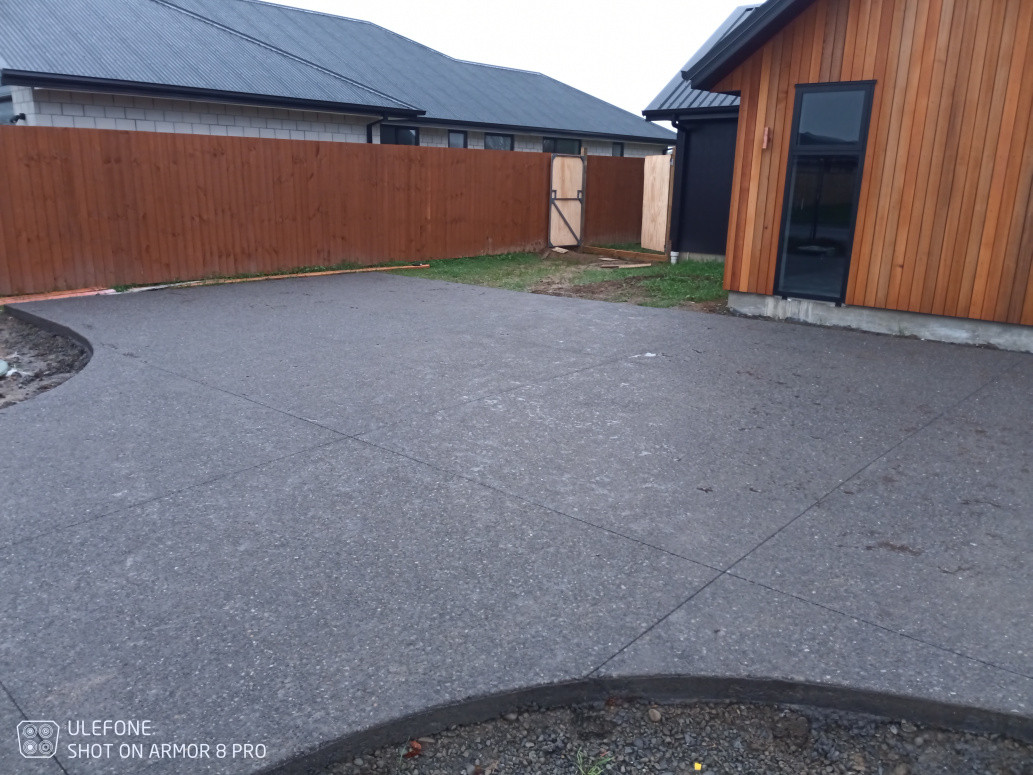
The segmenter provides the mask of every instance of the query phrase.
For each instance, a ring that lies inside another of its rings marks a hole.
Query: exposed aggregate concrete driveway
[[[81,333],[96,351],[86,370],[47,394],[0,412],[0,773],[240,773],[260,771],[404,714],[470,698],[577,679],[672,675],[783,679],[956,703],[1033,719],[1033,358],[1027,355],[720,316],[555,298],[376,274],[313,278],[40,302],[21,308]],[[62,726],[57,759],[22,759],[14,729],[24,719],[54,719]],[[212,759],[120,759],[122,744],[208,744]],[[152,736],[70,736],[68,723],[95,719],[150,720]],[[265,746],[263,759],[214,758],[218,744]],[[67,744],[114,743],[102,758],[71,757]]]

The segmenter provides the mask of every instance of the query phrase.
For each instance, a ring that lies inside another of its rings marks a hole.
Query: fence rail
[[[0,296],[82,288],[261,273],[348,262],[365,265],[394,260],[420,260],[539,249],[545,245],[548,211],[548,154],[95,130],[0,126],[0,164],[7,192],[0,199]],[[598,196],[638,184],[637,201],[630,215],[608,206],[586,216],[587,232],[638,234],[630,223],[640,216],[641,159],[590,159],[589,195],[607,179]],[[619,172],[597,162],[618,162]],[[600,171],[598,182],[591,179],[593,166]],[[615,185],[612,176],[623,175],[623,184]]]

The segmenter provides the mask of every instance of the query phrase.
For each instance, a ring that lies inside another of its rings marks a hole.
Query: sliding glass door
[[[792,140],[789,157],[780,249],[775,286],[776,295],[842,302],[845,294],[856,219],[873,90],[873,83],[836,83],[797,86]]]

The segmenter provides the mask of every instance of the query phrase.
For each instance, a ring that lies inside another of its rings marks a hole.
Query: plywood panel
[[[641,246],[647,250],[665,251],[669,220],[672,160],[670,156],[658,156],[645,157],[642,208],[642,219]]]
[[[728,289],[770,294],[777,260],[794,92],[797,84],[846,80],[873,80],[876,86],[846,303],[1018,323],[1033,315],[1033,260],[1028,256],[1033,238],[1033,166],[1028,149],[1033,139],[1033,51],[1033,4],[1018,0],[817,0],[723,80],[716,88],[738,91],[742,97],[725,278]],[[765,127],[772,127],[772,143],[766,151],[759,148]]]
[[[563,156],[552,157],[551,170],[552,209],[550,211],[550,225],[549,238],[551,246],[575,246],[581,243],[584,188],[585,184],[585,161],[583,157]]]

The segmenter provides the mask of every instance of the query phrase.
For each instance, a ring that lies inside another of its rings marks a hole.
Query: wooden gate
[[[667,243],[669,235],[673,170],[674,168],[673,155],[654,155],[645,158],[643,201],[642,233],[640,243],[644,249],[665,252],[669,251]]]
[[[584,219],[584,199],[586,168],[585,157],[579,156],[554,154],[551,163],[551,187],[550,200],[549,247],[580,247],[582,242]]]

